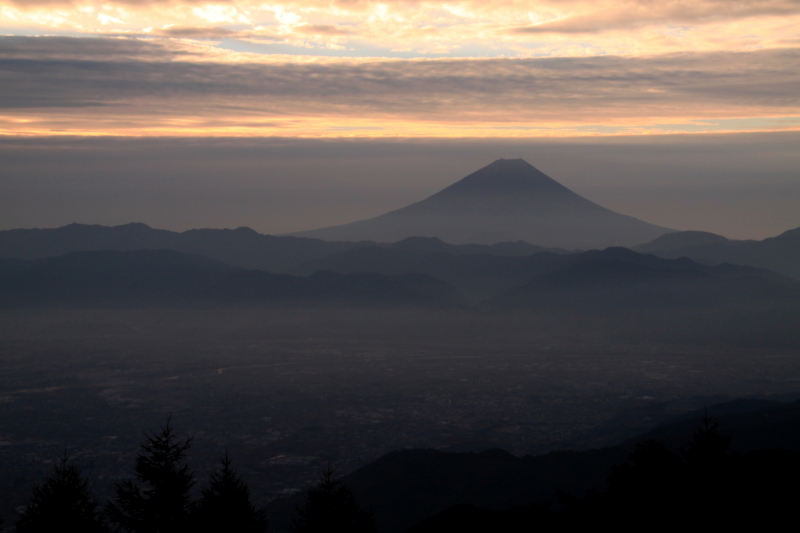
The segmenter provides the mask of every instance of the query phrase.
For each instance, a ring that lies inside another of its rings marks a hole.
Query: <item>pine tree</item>
[[[18,533],[70,530],[91,533],[100,533],[108,531],[97,512],[98,502],[91,493],[88,482],[73,463],[69,462],[66,450],[55,466],[53,475],[45,480],[41,485],[37,485],[33,488],[32,495],[16,526]]]
[[[341,480],[334,477],[334,471],[329,467],[323,473],[321,481],[317,487],[309,487],[306,492],[307,498],[305,506],[297,509],[297,515],[292,522],[292,532],[299,533],[375,533],[375,526],[371,514],[363,511],[359,507],[353,494]]]
[[[687,508],[690,513],[703,517],[697,521],[703,526],[714,526],[716,517],[707,513],[703,514],[704,509],[714,509],[715,513],[735,512],[731,505],[737,495],[736,484],[736,465],[738,457],[729,453],[730,437],[721,433],[717,422],[705,413],[702,421],[702,425],[694,431],[689,447],[681,452],[686,461],[688,476],[686,482]]]
[[[248,486],[233,470],[227,451],[221,461],[224,468],[211,474],[209,487],[202,490],[202,496],[193,513],[194,517],[194,531],[222,532],[233,531],[240,533],[263,533],[267,528],[266,512],[262,509],[255,509],[250,500],[250,492]]]
[[[112,522],[128,533],[163,533],[179,531],[187,527],[189,515],[189,492],[194,483],[193,475],[184,462],[186,454],[192,443],[192,438],[178,439],[168,420],[158,433],[145,433],[145,440],[141,446],[142,451],[137,454],[135,469],[135,479],[125,481],[116,485],[116,502],[108,504],[107,513]]]
[[[702,419],[702,426],[696,429],[692,436],[692,440],[688,449],[681,451],[688,464],[698,469],[712,469],[717,468],[726,460],[728,449],[730,445],[730,437],[722,434],[719,430],[719,423],[705,413]]]

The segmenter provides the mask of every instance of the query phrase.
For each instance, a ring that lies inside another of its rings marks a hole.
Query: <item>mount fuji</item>
[[[487,244],[522,240],[539,246],[572,249],[589,249],[613,246],[631,246],[647,242],[674,230],[658,226],[604,208],[569,190],[522,159],[499,159],[424,200],[373,218],[342,225],[295,233],[294,236],[316,238],[328,241],[363,241],[394,242],[413,236],[438,238],[452,244]]]

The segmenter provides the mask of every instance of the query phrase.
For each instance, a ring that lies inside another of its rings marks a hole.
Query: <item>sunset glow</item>
[[[739,2],[551,1],[445,2],[343,0],[266,3],[239,1],[210,3],[154,1],[74,2],[26,1],[0,2],[0,60],[4,65],[0,133],[7,135],[240,136],[354,137],[528,137],[798,130],[800,126],[800,52],[800,4],[787,0]]]

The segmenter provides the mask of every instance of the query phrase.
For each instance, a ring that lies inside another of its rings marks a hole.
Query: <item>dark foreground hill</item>
[[[4,272],[0,272],[0,307],[74,306],[142,307],[163,306],[302,305],[369,306],[456,306],[460,300],[458,293],[452,286],[426,275],[387,276],[373,273],[343,275],[330,272],[319,272],[307,277],[294,276],[233,267],[209,258],[166,250],[141,250],[128,252],[107,251],[70,253],[62,256],[31,261],[15,261],[3,263]]]
[[[680,232],[664,235],[648,243],[634,246],[633,250],[645,253],[651,253],[660,257],[669,258],[688,257],[704,264],[715,265],[727,263],[765,268],[800,280],[800,227],[785,232],[777,236],[758,241],[750,240],[744,241],[730,240],[712,233],[691,231]]]
[[[650,439],[663,440],[674,452],[686,446],[700,423],[703,413],[664,425],[613,447],[584,451],[560,451],[538,456],[517,457],[501,450],[490,450],[480,453],[451,453],[432,450],[410,450],[393,452],[343,478],[362,505],[373,510],[376,523],[381,533],[401,533],[423,520],[458,504],[470,504],[481,508],[505,510],[534,503],[555,503],[557,490],[580,497],[591,488],[604,490],[612,465],[622,463],[637,443]],[[731,449],[745,454],[754,450],[781,448],[800,452],[800,402],[787,403],[746,403],[741,404],[710,406],[707,413],[720,422],[723,433],[731,437]],[[289,516],[303,497],[274,501],[270,506],[272,530],[277,533],[287,530]]]
[[[374,218],[343,225],[296,233],[296,236],[318,238],[330,241],[363,241],[395,242],[412,236],[437,237],[453,244],[483,244],[522,240],[539,246],[572,249],[589,249],[613,246],[630,246],[651,240],[672,230],[654,225],[604,208],[572,192],[522,159],[499,159],[424,200]]]

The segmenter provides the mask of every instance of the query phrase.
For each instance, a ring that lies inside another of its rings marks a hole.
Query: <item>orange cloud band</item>
[[[369,60],[281,61],[220,61],[204,56],[202,50],[176,49],[136,40],[40,38],[0,38],[0,82],[4,88],[0,106],[0,133],[15,135],[201,135],[363,137],[430,136],[441,137],[602,135],[713,131],[772,131],[798,128],[800,112],[800,49],[779,49],[754,52],[674,54],[639,58],[623,57],[516,59]]]

